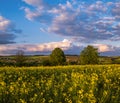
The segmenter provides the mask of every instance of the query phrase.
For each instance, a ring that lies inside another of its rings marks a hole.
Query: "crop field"
[[[86,65],[84,66],[66,66],[46,67],[0,67],[0,103],[120,103],[120,65]]]

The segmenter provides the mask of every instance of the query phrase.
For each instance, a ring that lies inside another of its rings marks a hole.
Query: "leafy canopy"
[[[80,64],[98,64],[99,61],[98,60],[99,55],[98,50],[98,49],[93,47],[93,46],[88,45],[85,49],[84,47],[84,49],[80,54]]]
[[[50,60],[53,66],[54,65],[64,65],[66,61],[66,58],[63,51],[59,48],[55,48],[50,55]]]

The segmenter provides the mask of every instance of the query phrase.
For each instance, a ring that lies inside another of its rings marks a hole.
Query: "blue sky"
[[[103,55],[120,55],[120,1],[118,0],[10,0],[6,1],[4,0],[0,0],[0,55],[8,55],[15,54],[17,51],[22,49],[27,54],[49,54],[54,48],[59,47],[63,49],[66,54],[79,54],[81,50],[88,45],[92,45],[98,48],[99,52]]]

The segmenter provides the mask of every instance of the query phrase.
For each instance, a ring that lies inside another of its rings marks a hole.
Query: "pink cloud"
[[[102,44],[94,44],[94,46],[98,48],[99,52],[102,52],[113,51],[113,49],[110,45]]]

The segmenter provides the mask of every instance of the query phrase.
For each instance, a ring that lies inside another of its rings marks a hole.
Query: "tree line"
[[[65,55],[62,49],[60,48],[55,48],[51,53],[49,56],[49,58],[44,60],[41,60],[41,64],[37,64],[39,65],[50,66],[65,65],[70,64],[65,61],[67,60]],[[98,60],[99,54],[97,50],[97,49],[92,46],[88,45],[90,46],[88,46],[85,48],[84,49],[80,54],[80,56],[77,64],[98,64]],[[38,65],[34,62],[35,63],[26,63],[26,62],[28,58],[25,57],[27,56],[25,56],[23,51],[21,50],[19,50],[14,57],[14,63],[11,63],[11,65],[16,66],[33,66]],[[7,65],[6,63],[5,65]]]
[[[69,63],[66,58],[66,57],[62,49],[60,48],[55,48],[48,57],[49,58],[41,60],[41,62],[39,62],[35,60],[31,62],[24,54],[25,53],[21,50],[18,51],[14,57],[14,62],[8,62],[8,64],[3,64],[0,60],[0,65],[3,66],[3,65],[8,66],[6,65],[15,66],[42,66],[40,65],[45,66],[53,66],[64,65],[75,64],[79,65],[77,64],[81,65],[94,64],[99,64],[100,62],[99,58],[100,56],[97,48],[94,47],[90,45],[89,45],[86,47],[81,51],[78,59],[77,62]]]

